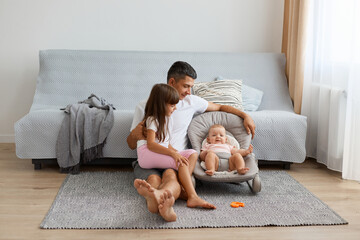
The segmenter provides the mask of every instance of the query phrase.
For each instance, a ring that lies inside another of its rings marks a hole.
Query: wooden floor
[[[350,223],[347,225],[325,226],[285,227],[228,228],[177,229],[153,230],[42,230],[39,226],[50,207],[66,175],[58,173],[58,168],[54,166],[46,166],[41,170],[34,170],[30,159],[17,159],[14,144],[0,144],[0,239],[126,239],[245,239],[335,239],[339,240],[360,239],[360,183],[353,181],[342,180],[339,173],[331,171],[310,159],[301,164],[293,164],[287,172]],[[82,170],[120,170],[119,166],[106,167],[92,166]]]

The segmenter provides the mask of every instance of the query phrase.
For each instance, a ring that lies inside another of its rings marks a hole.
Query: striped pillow
[[[234,107],[242,111],[243,111],[242,98],[242,80],[215,80],[217,81],[205,82],[195,82],[193,89],[193,94],[203,98],[208,101],[223,105],[229,105]]]

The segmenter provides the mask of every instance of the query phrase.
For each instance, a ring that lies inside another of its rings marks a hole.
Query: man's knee
[[[177,172],[173,169],[166,169],[163,174],[163,176],[162,176],[164,180],[177,180]]]
[[[161,182],[161,177],[155,174],[151,174],[153,175],[148,176],[147,181],[149,184],[154,185],[152,184],[159,185]]]

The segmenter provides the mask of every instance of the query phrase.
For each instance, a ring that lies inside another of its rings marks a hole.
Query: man
[[[251,117],[245,113],[237,109],[230,106],[216,104],[205,100],[197,96],[191,95],[191,89],[197,76],[196,71],[187,62],[178,61],[171,66],[168,72],[167,79],[167,83],[173,87],[178,91],[180,98],[175,110],[172,115],[174,128],[169,130],[171,138],[170,142],[173,147],[179,151],[186,149],[188,145],[187,134],[187,130],[194,115],[210,111],[223,111],[237,115],[243,119],[245,128],[249,134],[251,133],[253,138],[255,133],[255,125]],[[140,195],[146,199],[148,210],[153,213],[158,213],[167,221],[176,221],[176,215],[173,209],[173,204],[178,197],[186,199],[186,194],[183,190],[177,178],[176,170],[170,169],[163,170],[155,169],[141,169],[136,160],[133,164],[135,177],[134,185]],[[131,149],[136,149],[137,140],[146,139],[143,133],[143,122],[146,100],[139,103],[136,108],[130,134],[127,139],[127,143]],[[204,201],[192,206],[193,207],[215,208],[215,206]],[[196,164],[196,162],[189,162],[191,174]]]

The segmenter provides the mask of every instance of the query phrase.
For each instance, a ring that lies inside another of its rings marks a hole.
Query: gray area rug
[[[246,183],[237,184],[223,183],[198,182],[196,190],[201,197],[217,206],[216,210],[195,209],[187,208],[184,200],[175,201],[174,209],[178,217],[176,222],[165,222],[159,215],[148,213],[145,202],[133,186],[133,172],[83,172],[78,175],[68,175],[60,189],[56,198],[50,210],[41,224],[41,228],[50,229],[108,229],[112,228],[125,229],[191,228],[241,227],[278,226],[329,225],[347,224],[347,222],[284,171],[260,171],[262,186],[261,193],[254,195]],[[244,202],[246,207],[232,208],[229,204],[234,201]]]

